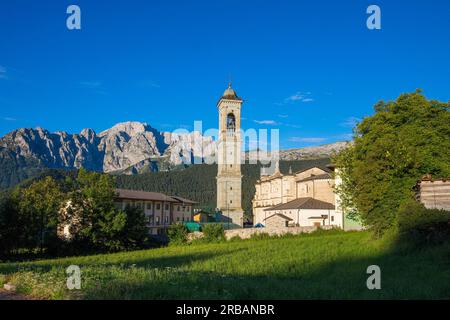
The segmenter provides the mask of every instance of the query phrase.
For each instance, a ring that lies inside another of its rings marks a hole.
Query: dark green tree
[[[23,226],[23,245],[32,250],[38,246],[42,253],[44,248],[53,245],[57,237],[58,215],[63,198],[63,194],[60,189],[56,181],[50,177],[45,177],[44,179],[36,181],[26,188],[17,188],[12,195],[12,200],[15,205],[18,216],[17,218]]]
[[[114,201],[116,196],[114,177],[104,174],[86,171],[85,169],[80,169],[75,185],[77,189],[72,192],[70,197],[71,203],[69,213],[66,218],[71,222],[75,216],[77,221],[74,242],[82,243],[91,245],[91,249],[105,249],[109,251],[115,251],[139,247],[144,243],[148,232],[145,221],[145,217],[142,210],[137,208],[128,208],[124,210],[117,208]]]
[[[0,194],[0,256],[9,254],[15,249],[20,247],[24,243],[25,225],[20,219],[20,218],[16,203],[12,199],[9,193],[5,192]]]
[[[127,250],[131,249],[140,248],[146,245],[148,238],[148,233],[147,220],[145,216],[144,212],[141,208],[128,206],[125,210],[126,221],[121,236],[123,245]]]

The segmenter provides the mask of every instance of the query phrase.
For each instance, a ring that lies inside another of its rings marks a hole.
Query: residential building
[[[197,202],[177,196],[168,196],[162,193],[122,189],[116,189],[117,195],[115,200],[116,204],[119,208],[124,209],[128,206],[134,206],[143,210],[147,220],[147,224],[149,228],[149,233],[155,235],[165,234],[167,229],[171,224],[192,221],[193,215],[193,207]]]

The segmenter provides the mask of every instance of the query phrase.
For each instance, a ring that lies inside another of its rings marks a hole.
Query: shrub
[[[219,223],[213,223],[209,224],[206,224],[202,226],[202,231],[204,235],[203,240],[207,242],[212,242],[221,241],[225,240],[225,236],[224,229],[223,225]]]
[[[8,281],[6,281],[6,276],[1,274],[0,275],[0,288],[3,288],[4,284]]]
[[[409,200],[400,207],[397,220],[397,226],[399,234],[401,240],[410,242],[415,245],[439,244],[449,240],[450,238],[450,212],[436,209],[427,209],[421,204],[413,200]]]
[[[340,234],[344,234],[346,231],[336,227],[334,227],[330,229],[324,229],[320,227],[318,227],[318,228],[309,233],[302,233],[302,235],[307,235],[318,236],[327,235]]]
[[[261,233],[255,233],[251,234],[250,239],[260,240],[264,240],[274,238],[278,237],[276,235],[274,236],[270,236],[269,233],[263,232]]]
[[[187,242],[187,238],[188,230],[183,224],[177,223],[169,226],[168,231],[169,244],[178,245],[183,244]]]

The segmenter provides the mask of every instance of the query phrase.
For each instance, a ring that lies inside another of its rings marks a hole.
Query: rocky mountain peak
[[[80,132],[80,136],[87,140],[88,141],[92,143],[94,140],[96,136],[96,135],[95,131],[89,128],[85,128],[87,129],[84,129]]]
[[[28,166],[43,168],[61,168],[74,169],[82,167],[91,170],[106,172],[138,173],[147,171],[166,170],[185,163],[201,163],[203,159],[215,154],[215,142],[213,138],[196,131],[183,133],[175,132],[160,132],[146,123],[130,121],[117,124],[111,128],[96,134],[94,130],[89,128],[84,129],[78,134],[72,134],[62,131],[52,133],[40,127],[34,129],[26,128],[17,129],[0,138],[0,164],[2,169],[10,175],[18,175],[17,172],[25,172]],[[307,158],[329,156],[332,152],[340,150],[346,146],[345,141],[333,144],[307,148],[285,150],[280,152],[280,159],[285,160],[295,160]],[[13,181],[10,176],[0,177],[0,185]],[[20,173],[20,179],[27,178],[26,174]]]
[[[108,129],[100,133],[98,136],[101,137],[108,135],[115,135],[119,133],[125,133],[129,136],[132,137],[143,133],[147,131],[151,131],[152,128],[146,123],[139,122],[133,121],[127,121],[129,122],[125,122],[119,123]]]
[[[141,169],[146,166],[154,170],[158,169],[152,162],[166,162],[165,168],[182,164],[184,160],[194,157],[203,157],[203,146],[207,146],[211,139],[203,137],[200,133],[181,133],[173,134],[156,130],[146,123],[131,121],[117,124],[97,135],[94,130],[89,128],[84,129],[78,134],[72,134],[62,131],[52,133],[40,127],[34,129],[26,128],[18,129],[0,138],[0,144],[4,149],[0,150],[0,161],[8,155],[8,159],[14,158],[19,162],[25,159],[32,159],[44,167],[55,168],[66,168],[71,169],[83,167],[90,170],[107,172],[120,171],[135,172],[137,168]]]

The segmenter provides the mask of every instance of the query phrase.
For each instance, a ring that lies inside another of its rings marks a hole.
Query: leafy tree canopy
[[[395,101],[384,102],[380,101],[375,106],[375,114],[364,119],[354,130],[354,143],[333,159],[339,169],[342,180],[342,184],[337,190],[341,196],[344,208],[355,211],[366,225],[370,226],[377,234],[381,234],[394,223],[400,204],[413,195],[413,187],[422,176],[429,173],[437,177],[450,177],[450,116],[449,103],[445,103],[434,100],[428,100],[418,89],[415,93],[401,94]]]

